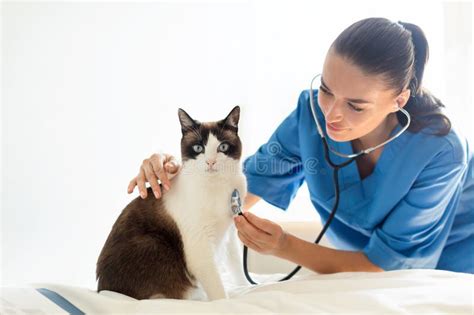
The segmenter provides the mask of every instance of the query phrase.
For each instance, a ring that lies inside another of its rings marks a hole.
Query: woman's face
[[[395,95],[395,91],[387,88],[381,76],[365,74],[359,67],[353,64],[347,59],[337,54],[331,49],[328,53],[324,64],[318,96],[318,101],[326,120],[326,128],[328,136],[333,140],[341,142],[354,140],[368,135],[378,127],[383,126],[388,115],[398,110],[398,106],[403,107],[408,99],[410,90],[406,90],[399,95]]]

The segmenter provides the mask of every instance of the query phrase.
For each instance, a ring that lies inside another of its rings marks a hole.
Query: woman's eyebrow
[[[373,103],[367,100],[361,99],[357,99],[347,98],[348,101],[354,103],[362,104],[367,103]],[[322,76],[321,79],[321,84],[323,88],[330,92],[331,92],[331,89],[327,86],[323,80]]]

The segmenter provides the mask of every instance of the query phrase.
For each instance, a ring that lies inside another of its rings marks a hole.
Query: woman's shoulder
[[[419,145],[424,148],[430,151],[433,156],[432,157],[436,159],[436,164],[467,164],[470,156],[470,148],[467,139],[454,128],[451,128],[449,132],[445,135],[437,135],[433,133],[433,130],[422,130],[416,133],[410,133],[415,145]]]
[[[308,105],[310,104],[310,100],[311,90],[309,89],[305,89],[300,92],[298,101],[298,105]],[[313,89],[312,92],[314,101],[317,102],[318,90],[319,89]]]
[[[398,144],[402,151],[406,145],[416,151],[408,150],[412,154],[416,154],[420,155],[420,162],[425,163],[431,160],[431,164],[443,165],[454,164],[467,164],[472,157],[471,149],[465,136],[458,132],[454,126],[446,135],[436,135],[434,131],[426,128],[418,132],[414,132],[406,131],[405,140],[399,139]],[[311,91],[313,96],[314,110],[320,123],[324,123],[324,116],[317,104],[318,100],[318,89],[311,90],[307,89],[301,91],[299,95],[297,109],[299,117],[312,117],[311,106]]]
[[[324,122],[325,120],[320,108],[318,105],[318,89],[311,90],[307,89],[308,90],[302,90],[299,95],[297,109],[299,114],[304,116],[308,115],[312,115],[312,106],[313,106],[315,113],[320,121],[320,122]],[[313,96],[311,100],[311,98],[311,91]]]

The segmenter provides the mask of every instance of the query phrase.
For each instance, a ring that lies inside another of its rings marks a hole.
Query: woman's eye
[[[347,103],[350,107],[351,109],[357,112],[361,112],[365,109],[359,108],[355,106],[351,103]]]
[[[324,88],[322,87],[324,86],[320,86],[319,90],[325,94],[331,94]]]
[[[193,147],[192,147],[195,152],[197,153],[201,153],[203,150],[203,146],[201,145],[193,145]]]
[[[357,112],[361,112],[365,109],[361,108],[360,108],[356,106],[349,102],[347,103],[349,107],[353,110]],[[332,94],[326,90],[323,86],[320,86],[319,90],[323,93],[331,96]]]
[[[225,143],[221,143],[219,146],[219,148],[218,148],[220,152],[226,152],[229,148],[229,144]]]
[[[333,95],[327,90],[323,87],[321,86],[319,89],[319,91],[323,92],[321,94],[322,97],[327,98],[333,97]]]

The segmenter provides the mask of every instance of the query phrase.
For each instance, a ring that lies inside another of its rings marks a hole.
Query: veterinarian
[[[443,104],[422,86],[424,69],[428,58],[428,43],[421,29],[414,24],[395,22],[380,18],[369,18],[355,23],[342,32],[329,48],[318,84],[312,96],[308,90],[301,92],[296,108],[277,128],[266,143],[244,161],[244,172],[247,178],[249,192],[244,203],[244,209],[248,210],[262,199],[279,208],[286,210],[303,182],[307,183],[311,200],[323,223],[327,221],[336,198],[332,168],[325,159],[323,139],[318,132],[311,106],[311,95],[315,103],[313,107],[325,134],[331,160],[335,163],[343,163],[353,154],[375,147],[391,138],[409,123],[406,131],[369,153],[358,156],[354,162],[339,170],[338,179],[340,191],[338,209],[325,235],[335,249],[302,240],[286,232],[277,224],[248,212],[235,218],[239,237],[246,246],[260,253],[275,255],[319,273],[330,273],[350,271],[378,271],[417,268],[441,269],[459,272],[474,273],[474,168],[472,154],[467,142],[452,128],[449,120],[441,111]],[[145,182],[149,182],[158,198],[161,194],[157,178],[169,189],[171,184],[169,177],[179,171],[180,165],[173,156],[166,154],[155,154],[144,160],[139,173],[128,185],[129,194],[137,185],[142,197],[146,197]],[[403,114],[401,108],[408,112],[409,116]]]

